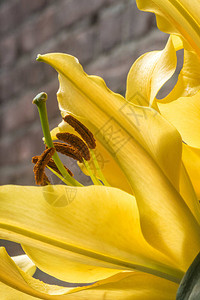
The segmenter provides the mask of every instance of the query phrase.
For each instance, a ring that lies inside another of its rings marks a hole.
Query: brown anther
[[[50,181],[45,173],[44,172],[43,179],[43,183],[42,181],[41,186],[45,186],[50,184]]]
[[[95,149],[96,145],[95,139],[92,133],[88,128],[75,118],[73,116],[69,115],[66,116],[62,119],[75,129],[80,135],[87,144],[90,149]]]
[[[44,151],[39,157],[35,165],[33,170],[35,175],[35,181],[37,185],[43,185],[44,181],[45,179],[46,181],[46,176],[44,172],[44,170],[49,161],[54,154],[55,152],[55,148],[52,147],[45,150]],[[34,157],[32,161],[37,159],[36,158],[36,157]]]
[[[83,161],[82,155],[81,154],[78,149],[77,149],[72,146],[67,145],[63,143],[57,142],[55,142],[53,143],[56,150],[57,151],[76,160],[82,163]]]
[[[56,165],[53,159],[50,159],[47,165],[46,164],[46,168],[48,166],[58,173],[58,174],[62,175]],[[32,163],[36,164],[40,156],[35,156],[33,157],[32,158]],[[65,166],[64,166],[67,171],[69,174],[69,175],[73,177],[74,176],[70,169],[69,169]],[[48,149],[47,147],[46,149]]]
[[[69,133],[65,132],[67,133],[57,133],[56,136],[58,139],[69,144],[75,148],[80,152],[82,157],[86,160],[90,160],[90,152],[87,145],[86,145],[84,141],[77,136],[73,134]]]

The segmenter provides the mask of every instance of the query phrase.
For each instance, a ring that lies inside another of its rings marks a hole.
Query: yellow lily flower
[[[183,145],[184,149],[189,148],[183,152],[183,161],[191,177],[198,198],[200,197],[199,188],[196,182],[198,177],[198,161],[196,153],[199,151],[200,145],[199,128],[200,130],[200,108],[199,104],[200,88],[200,1],[196,0],[191,2],[184,0],[173,1],[147,0],[137,0],[138,8],[146,11],[150,11],[156,13],[158,27],[163,31],[172,34],[171,38],[174,42],[174,49],[165,49],[160,52],[148,53],[135,62],[129,75],[130,84],[135,87],[133,75],[134,75],[135,69],[139,69],[141,73],[144,68],[146,59],[153,68],[151,70],[153,77],[153,83],[150,89],[151,95],[146,97],[148,103],[140,105],[152,105],[168,120],[177,128],[181,135],[183,140],[188,146]],[[161,86],[166,82],[167,78],[166,74],[163,74],[161,65],[169,63],[168,73],[174,74],[176,63],[175,51],[184,47],[184,60],[183,67],[179,75],[178,81],[174,88],[168,96],[160,100],[156,99],[156,95]],[[154,61],[156,59],[156,67],[154,72],[153,69]],[[192,158],[191,163],[187,158]],[[159,68],[160,72],[156,73]],[[140,82],[139,78],[135,79]]]
[[[182,147],[181,138],[177,130],[152,108],[144,107],[130,103],[121,96],[111,92],[100,78],[86,75],[76,58],[63,54],[46,54],[38,58],[50,64],[59,72],[60,88],[58,94],[59,106],[63,116],[70,112],[93,132],[105,155],[109,154],[112,162],[120,168],[133,192],[131,194],[116,188],[105,186],[75,187],[58,186],[32,187],[8,186],[1,187],[0,224],[0,237],[21,243],[25,252],[38,267],[49,274],[65,281],[87,283],[98,281],[90,286],[69,288],[47,285],[33,278],[14,264],[2,248],[0,255],[1,262],[0,287],[1,295],[10,295],[24,299],[106,299],[131,299],[174,299],[181,278],[199,251],[200,245],[199,225],[200,221],[199,205],[189,178],[181,161]],[[66,126],[63,121],[52,133],[52,137],[59,131],[66,131]],[[114,179],[119,174],[112,174],[111,179],[117,184]]]
[[[200,57],[200,0],[195,0],[191,2],[187,0],[136,0],[139,9],[146,11],[154,12],[156,15],[158,28],[163,31],[171,34],[175,34],[181,37],[185,45],[186,49],[194,51]]]
[[[167,119],[172,124],[177,128],[187,146],[183,145],[183,149],[188,148],[188,150],[183,152],[183,161],[191,177],[198,198],[200,197],[198,185],[196,182],[198,177],[198,161],[196,153],[200,147],[200,139],[199,135],[200,125],[200,108],[199,104],[200,88],[200,0],[192,1],[192,5],[188,1],[182,0],[176,1],[168,1],[152,0],[148,1],[142,0],[137,0],[137,4],[140,9],[156,13],[158,26],[161,30],[171,34],[167,45],[163,51],[156,51],[144,54],[133,65],[128,75],[127,88],[127,100],[136,103],[136,99],[132,98],[136,91],[143,95],[142,100],[139,104],[145,106],[149,105],[153,107]],[[184,47],[184,62],[176,84],[172,91],[164,99],[157,99],[156,95],[165,82],[172,76],[176,68],[176,52]],[[141,78],[135,75],[136,72],[143,74],[148,64],[148,72],[145,76],[145,87]],[[188,155],[193,158],[189,163]]]
[[[198,142],[197,131],[188,130],[186,126],[175,124],[179,132],[163,116],[169,119],[165,102],[171,104],[175,98],[178,102],[181,97],[191,111],[188,116],[188,123],[194,111],[187,103],[188,97],[195,97],[194,102],[197,106],[198,76],[199,34],[197,28],[198,12],[195,8],[199,1],[194,1],[194,9],[190,8],[187,1],[137,1],[145,9],[149,9],[148,3],[152,3],[150,9],[162,16],[166,15],[171,24],[167,30],[180,35],[186,45],[184,65],[177,84],[172,93],[163,101],[156,101],[156,95],[160,88],[172,75],[176,67],[176,51],[184,46],[179,38],[171,36],[164,50],[145,54],[137,60],[131,69],[128,77],[126,99],[110,91],[101,78],[86,75],[77,60],[71,56],[57,53],[39,56],[39,60],[48,63],[58,71],[60,84],[58,95],[59,107],[63,116],[70,113],[91,130],[97,140],[97,151],[108,163],[100,166],[110,186],[97,185],[86,187],[75,186],[49,185],[42,187],[1,186],[0,191],[0,237],[21,243],[25,252],[31,260],[24,256],[14,261],[9,257],[4,248],[0,248],[0,295],[6,299],[124,299],[170,300],[175,298],[179,282],[200,249],[200,213],[199,204],[192,183],[197,186],[194,176],[196,172],[194,164],[200,153],[191,151],[191,146],[195,147]],[[35,266],[60,280],[73,282],[96,283],[79,287],[65,287],[46,284],[32,277]],[[51,133],[53,140],[58,132],[69,132],[69,126],[62,122]],[[180,133],[189,146],[183,146],[183,157],[186,169],[182,161],[182,139]],[[170,24],[159,17],[158,22],[163,27]]]

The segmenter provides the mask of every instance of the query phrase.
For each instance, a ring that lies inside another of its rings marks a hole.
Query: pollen
[[[63,118],[65,122],[66,122],[77,131],[86,143],[90,149],[95,149],[96,147],[96,142],[94,136],[90,130],[84,125],[79,121],[77,119],[70,115],[68,115]]]
[[[45,150],[44,151],[38,158],[38,160],[37,157],[33,157],[32,161],[35,162],[37,158],[37,160],[36,164],[35,165],[33,170],[35,175],[35,181],[37,185],[44,185],[48,184],[49,181],[47,177],[44,172],[44,170],[48,163],[51,158],[55,152],[55,148],[52,147]]]
[[[86,160],[90,160],[90,152],[87,145],[86,145],[84,141],[77,136],[73,134],[69,133],[59,133],[55,136],[60,140],[69,144],[75,148],[80,152],[82,157]]]
[[[75,148],[72,146],[70,146],[66,144],[58,142],[55,142],[53,143],[55,148],[57,152],[61,152],[60,153],[72,158],[82,163],[83,161],[82,155],[79,150]]]

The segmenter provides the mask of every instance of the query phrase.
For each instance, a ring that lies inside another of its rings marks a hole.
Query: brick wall
[[[51,127],[60,122],[60,118],[56,100],[56,92],[58,88],[57,74],[53,69],[46,65],[35,61],[36,55],[54,51],[59,52],[65,52],[76,56],[89,74],[98,74],[104,78],[108,86],[116,92],[124,93],[127,73],[134,60],[141,54],[154,49],[162,49],[168,37],[156,29],[154,14],[139,12],[134,0],[56,0],[34,0],[30,1],[24,0],[5,0],[0,2],[0,63],[1,67],[0,76],[0,127],[1,131],[0,150],[0,183],[34,184],[31,161],[32,156],[40,153],[44,149],[41,140],[42,134],[37,109],[32,104],[33,97],[41,91],[45,91],[49,94],[48,107]]]

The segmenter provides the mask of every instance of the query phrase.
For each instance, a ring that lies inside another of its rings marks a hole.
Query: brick
[[[27,163],[31,162],[31,160],[32,156],[40,154],[44,149],[44,145],[42,141],[42,130],[40,126],[39,126],[35,129],[34,127],[31,131],[30,128],[24,128],[24,132],[19,134],[19,133],[4,139],[0,141],[0,165],[3,166],[7,165],[8,166],[12,166],[15,164],[23,163]]]
[[[18,27],[30,16],[31,12],[32,14],[40,9],[41,9],[47,4],[47,0],[36,0],[32,1],[22,0],[13,0],[9,1],[5,1],[5,5],[4,3],[0,8],[0,32],[5,33],[16,29],[16,24]]]
[[[2,121],[2,129],[5,134],[6,134],[11,131],[19,130],[20,128],[24,128],[29,124],[34,121],[37,116],[37,113],[33,106],[32,101],[33,97],[35,96],[33,92],[30,92],[25,95],[19,100],[17,100],[6,107],[3,112],[1,117]]]
[[[94,57],[96,44],[97,44],[97,38],[96,33],[93,27],[80,32],[76,32],[67,37],[61,42],[57,45],[57,49],[61,49],[58,51],[70,54],[76,57],[80,60],[81,64],[87,63],[89,61]]]
[[[60,112],[58,106],[57,97],[56,93],[57,93],[59,87],[59,83],[57,78],[57,74],[56,73],[54,79],[45,85],[43,86],[43,90],[47,93],[48,97],[47,104],[47,110],[51,128],[52,128],[51,119],[58,118],[60,118],[60,121],[58,122],[61,122],[61,118]],[[58,125],[57,123],[56,126]]]
[[[122,14],[124,7],[124,6],[120,4],[120,5],[113,7],[115,8],[109,9],[107,10],[100,15],[99,26],[99,38],[100,50],[105,51],[110,49],[116,45],[116,44],[121,42],[122,36]]]
[[[5,4],[4,2],[0,8],[0,31],[1,33],[5,33],[13,29],[15,29],[17,23],[18,25],[19,23],[21,18],[21,14],[20,7],[17,0],[12,0],[10,1],[6,1]]]
[[[20,0],[19,3],[22,16],[27,17],[31,14],[33,14],[33,13],[38,11],[39,10],[40,10],[46,5],[48,1],[46,0],[38,0],[30,1],[24,0]]]
[[[19,43],[19,50],[21,54],[22,56],[22,54],[32,50],[35,46],[36,44],[36,40],[35,29],[33,26],[32,22],[28,22],[23,26],[22,30],[19,31],[18,39]]]
[[[130,2],[123,14],[123,26],[124,24],[123,39],[126,40],[135,39],[140,37],[146,34],[152,27],[153,22],[155,18],[154,14],[140,11],[137,7],[135,2]]]
[[[133,62],[133,58],[127,55],[124,55],[123,58],[113,57],[112,55],[105,57],[104,57],[95,62],[85,69],[90,74],[95,74],[103,78],[110,89],[115,92],[118,92],[124,95],[126,83],[126,79],[128,71]]]
[[[97,11],[102,7],[105,2],[105,0],[80,0],[82,1],[76,0],[70,0],[66,1],[63,1],[61,5],[60,5],[56,14],[56,23],[59,24],[58,26],[60,29],[68,26],[71,25],[77,21],[78,21],[84,17],[88,16]]]
[[[8,71],[1,74],[0,81],[0,92],[1,90],[0,98],[2,102],[7,101],[13,97],[15,98],[20,94],[18,93],[24,94],[27,89],[34,86],[40,85],[44,81],[52,80],[50,79],[56,74],[55,70],[51,67],[45,64],[43,64],[32,59],[32,56],[30,61],[28,60],[22,61],[14,68]]]
[[[56,31],[56,26],[54,21],[54,17],[55,13],[54,7],[50,6],[50,7],[46,9],[36,18],[32,19],[25,24],[22,29],[19,33],[18,40],[19,38],[19,46],[21,53],[25,53],[31,51],[38,45],[39,45],[47,39],[53,36]]]
[[[0,41],[0,65],[3,67],[8,67],[12,65],[15,61],[17,57],[18,52],[18,48],[16,36],[15,35],[11,35],[6,37]]]
[[[34,34],[36,39],[36,45],[40,45],[39,44],[44,42],[45,41],[49,38],[54,36],[54,35],[57,31],[57,27],[58,27],[55,21],[55,8],[52,6],[50,6],[38,17],[35,26],[35,30]]]

